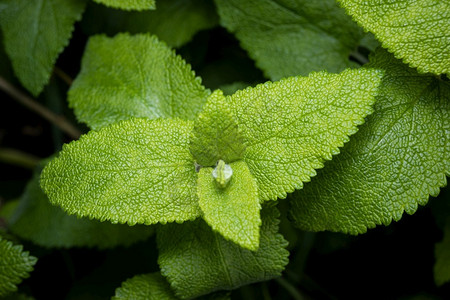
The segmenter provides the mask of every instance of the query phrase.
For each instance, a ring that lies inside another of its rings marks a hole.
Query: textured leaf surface
[[[212,168],[202,168],[199,173],[198,178],[198,188],[199,204],[202,211],[204,220],[216,231],[220,233],[223,237],[236,243],[245,248],[252,250],[256,250],[259,245],[260,227],[261,223],[260,212],[261,208],[258,193],[257,184],[244,161],[241,161],[230,164],[233,171],[232,179],[225,188],[220,188],[216,182],[212,175]]]
[[[79,120],[86,123],[93,129],[98,129],[115,122],[133,117],[143,117],[152,119],[162,117],[189,119],[195,119],[210,92],[201,85],[201,80],[195,76],[188,65],[162,42],[158,41],[156,37],[148,35],[141,35],[131,36],[127,34],[120,34],[111,39],[105,36],[94,36],[89,41],[82,62],[82,69],[73,84],[69,92],[69,102]]]
[[[133,34],[149,32],[155,35],[172,47],[179,47],[190,41],[196,33],[202,30],[210,29],[218,24],[218,18],[214,4],[212,0],[166,0],[158,2],[156,10],[134,11],[113,10],[102,5],[89,5],[83,17],[82,27],[90,35],[101,33],[105,33],[110,36],[114,35],[120,32],[128,32]]]
[[[347,70],[339,74],[330,74],[323,72],[312,74],[308,77],[294,77],[275,82],[270,82],[240,91],[227,98],[242,133],[247,138],[247,147],[244,158],[252,174],[258,182],[259,195],[262,200],[285,198],[287,193],[302,188],[303,184],[316,174],[314,169],[323,167],[323,162],[339,152],[338,147],[342,147],[350,135],[357,131],[356,126],[364,122],[364,117],[370,113],[381,75],[377,70],[356,69],[358,70]]]
[[[13,68],[17,76],[23,85],[35,96],[39,94],[48,82],[55,62],[58,56],[68,43],[76,21],[80,19],[85,5],[86,0],[3,0],[2,6],[0,6],[0,24],[3,32],[5,48],[7,53],[11,59]]]
[[[163,275],[167,278],[176,294],[181,298],[188,299],[219,290],[231,290],[250,283],[271,279],[280,275],[288,261],[287,241],[278,233],[279,213],[273,201],[264,204],[261,213],[262,220],[260,246],[256,252],[245,249],[231,242],[227,241],[218,233],[214,233],[206,223],[200,219],[182,224],[168,224],[157,228],[157,240],[160,253],[158,261]]]
[[[127,10],[141,10],[154,9],[156,8],[155,1],[156,0],[93,0],[96,2],[104,4],[104,5],[116,8]]]
[[[222,91],[216,90],[208,99],[201,113],[195,122],[191,142],[190,150],[197,163],[203,166],[214,166],[220,158],[228,164],[243,158],[245,150],[245,141],[239,130],[236,122],[226,101]]]
[[[399,220],[405,210],[409,215],[415,212],[419,204],[425,205],[430,195],[436,196],[439,192],[439,187],[446,185],[446,176],[450,171],[450,82],[442,81],[431,75],[421,75],[380,48],[368,66],[385,69],[385,73],[375,107],[375,112],[335,159],[327,164],[317,177],[302,190],[293,195],[291,214],[297,226],[303,229],[316,231],[323,230],[340,231],[353,234],[362,233],[378,224],[389,224],[392,219]]]
[[[419,72],[431,72],[437,74],[445,73],[450,74],[450,2],[439,0],[395,0],[391,1],[377,0],[338,0],[360,25],[375,35],[385,48],[394,53],[396,57],[402,59],[413,67],[418,68]]]
[[[148,238],[154,231],[154,227],[150,226],[140,225],[131,226],[119,224],[112,224],[109,222],[101,222],[67,215],[60,207],[51,205],[47,197],[41,189],[39,185],[39,174],[36,174],[34,178],[29,182],[21,198],[20,203],[9,223],[9,227],[12,232],[22,238],[31,241],[36,244],[47,247],[88,247],[111,248],[120,245],[126,246],[138,241]]]
[[[52,203],[60,205],[70,214],[90,217],[133,225],[137,223],[153,224],[158,222],[162,223],[176,221],[180,222],[194,219],[201,214],[196,193],[196,175],[194,162],[189,150],[189,136],[192,130],[192,123],[187,121],[166,119],[153,120],[141,119],[132,119],[114,124],[99,131],[92,131],[78,140],[64,146],[60,155],[46,166],[41,175],[41,185]]]
[[[33,271],[33,267],[37,260],[34,256],[29,256],[28,252],[24,251],[22,245],[13,245],[12,242],[3,239],[0,235],[0,296],[4,296],[11,292],[16,291],[17,289],[16,285],[20,283],[23,278],[29,277],[29,272]]]
[[[122,286],[116,290],[115,296],[111,299],[116,300],[126,300],[130,299],[139,300],[174,300],[178,299],[174,294],[164,277],[162,277],[160,273],[152,273],[150,274],[138,275],[131,278],[122,283]]]
[[[444,236],[442,241],[436,244],[435,249],[435,253],[436,261],[434,267],[434,273],[435,281],[438,286],[442,285],[445,283],[450,281],[450,218],[447,219],[444,230]]]
[[[254,0],[250,1],[228,0],[215,0],[222,24],[240,40],[242,47],[246,49],[266,75],[273,80],[277,80],[283,77],[297,75],[306,75],[310,72],[326,70],[330,72],[338,72],[353,65],[348,59],[349,55],[357,46],[363,35],[362,31],[333,0],[310,1],[306,0],[293,1],[283,0]]]

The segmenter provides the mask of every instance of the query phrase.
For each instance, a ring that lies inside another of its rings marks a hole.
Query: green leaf
[[[189,151],[189,137],[193,127],[191,122],[168,119],[149,120],[145,119],[133,119],[113,124],[98,131],[92,131],[78,140],[64,146],[60,155],[46,166],[41,175],[41,185],[52,203],[60,205],[70,214],[93,217],[102,221],[107,220],[133,225],[137,223],[153,224],[159,222],[163,223],[175,221],[180,222],[197,218],[200,214],[196,192],[197,177],[193,159]]]
[[[125,10],[143,10],[154,9],[156,8],[155,1],[156,0],[93,0],[96,2],[115,8],[117,8]]]
[[[115,295],[111,300],[126,300],[130,299],[139,300],[174,300],[178,299],[170,288],[170,286],[165,279],[159,272],[155,273],[140,275],[135,276],[123,282],[121,287],[116,289]]]
[[[34,96],[38,96],[48,82],[54,65],[58,56],[68,43],[76,21],[81,19],[81,15],[85,6],[85,0],[2,0],[3,4],[0,8],[0,25],[3,32],[5,49],[11,60],[15,73],[20,80],[24,87],[28,89]]]
[[[123,282],[121,287],[116,289],[115,295],[111,300],[127,300],[131,299],[136,300],[175,300],[179,299],[170,288],[170,286],[164,277],[158,272],[154,273],[138,275]],[[202,297],[196,299],[200,300],[230,300],[228,293],[215,293]]]
[[[37,260],[34,256],[29,256],[29,252],[23,251],[22,245],[13,245],[12,242],[5,240],[0,235],[0,296],[5,296],[9,293],[17,290],[16,285],[20,283],[23,278],[28,278],[30,273],[33,269],[33,267]]]
[[[224,188],[218,186],[212,174],[213,168],[202,168],[199,173],[198,178],[198,188],[199,204],[203,214],[203,218],[213,229],[221,234],[224,238],[232,241],[249,250],[257,250],[259,245],[260,226],[261,224],[260,211],[261,207],[259,202],[257,184],[244,161],[238,161],[230,165],[233,172],[230,183]]]
[[[279,276],[288,262],[288,252],[285,248],[288,244],[278,232],[279,214],[274,202],[266,202],[261,211],[262,224],[261,229],[260,246],[257,251],[250,251],[224,239],[220,234],[216,233],[201,219],[183,224],[168,224],[157,228],[157,241],[159,249],[159,257],[158,261],[162,273],[168,280],[176,295],[183,299],[189,299],[219,290],[231,290],[255,282],[267,280]]]
[[[326,70],[330,72],[337,72],[354,65],[348,58],[351,52],[355,50],[363,35],[362,31],[333,0],[310,1],[306,0],[293,1],[257,0],[248,1],[230,0],[215,0],[221,20],[223,26],[236,35],[242,46],[256,62],[257,66],[261,68],[270,79],[277,80],[283,77],[297,75],[306,75],[312,71]]]
[[[191,142],[190,150],[197,163],[202,166],[213,166],[221,159],[228,163],[234,162],[243,158],[245,150],[245,141],[239,130],[236,122],[226,101],[222,91],[216,90],[208,99],[202,111],[195,122]]]
[[[273,200],[277,198],[285,198],[286,194],[300,188],[316,174],[315,169],[323,167],[323,161],[332,159],[332,154],[337,154],[350,135],[357,131],[357,125],[364,123],[364,117],[372,111],[371,107],[382,73],[376,70],[357,69],[347,70],[339,74],[314,73],[307,77],[294,77],[275,82],[270,82],[240,91],[227,98],[240,130],[247,140],[247,147],[244,159],[258,184],[259,197],[263,200]]]
[[[382,42],[382,46],[386,48],[398,58],[403,60],[422,73],[431,72],[437,74],[445,73],[450,74],[450,28],[450,5],[449,1],[429,0],[393,0],[389,1],[373,0],[338,0],[351,16],[365,29],[373,33],[378,40]]]
[[[200,80],[185,62],[156,37],[144,34],[133,36],[126,34],[120,34],[111,39],[105,36],[97,36],[90,38],[83,58],[81,71],[75,80],[69,92],[68,100],[79,121],[87,123],[92,129],[98,129],[118,121],[135,117],[143,117],[153,119],[163,117],[178,118],[194,120],[204,104],[210,92],[203,87]]]
[[[132,34],[141,33],[152,33],[172,47],[179,47],[190,41],[196,33],[202,30],[210,29],[218,24],[218,17],[212,0],[165,0],[159,2],[156,10],[139,11],[126,11],[113,9],[100,5],[93,4],[88,6],[83,17],[82,25],[84,30],[90,35],[102,33],[112,36],[120,32],[128,32]]]
[[[115,224],[108,222],[101,222],[67,215],[61,208],[51,205],[47,197],[41,189],[39,185],[39,172],[38,171],[28,184],[21,198],[20,203],[9,223],[9,229],[15,234],[24,239],[29,240],[38,245],[49,247],[97,247],[101,249],[114,247],[120,245],[127,246],[138,241],[148,238],[154,231],[154,227],[141,225],[132,226]]]
[[[436,244],[435,249],[435,253],[436,261],[434,267],[434,276],[436,285],[440,286],[445,283],[450,281],[450,218],[447,218],[445,225],[444,232],[444,236],[441,242]]]
[[[430,195],[435,196],[439,193],[439,188],[446,185],[446,177],[450,172],[450,84],[431,75],[421,75],[380,48],[373,57],[368,67],[383,68],[385,73],[375,107],[375,112],[335,159],[326,165],[316,178],[302,190],[293,195],[291,214],[297,226],[306,230],[318,231],[323,230],[340,231],[354,234],[363,233],[379,224],[388,225],[392,219],[399,220],[405,210],[409,215],[415,212],[419,204],[426,204]]]

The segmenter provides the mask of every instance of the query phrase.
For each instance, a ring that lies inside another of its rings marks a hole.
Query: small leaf
[[[96,2],[115,8],[117,8],[125,10],[143,10],[154,9],[156,8],[155,1],[156,0],[93,0]]]
[[[126,11],[108,8],[102,5],[93,4],[88,6],[83,16],[83,20],[81,24],[84,31],[89,35],[104,33],[111,37],[121,32],[128,32],[132,34],[143,33],[150,33],[156,35],[160,39],[172,47],[180,47],[190,41],[200,31],[210,29],[214,27],[218,24],[218,18],[214,4],[212,0],[166,0],[158,2],[156,10],[136,11]]]
[[[289,76],[306,75],[312,71],[321,71],[338,72],[355,64],[349,60],[350,53],[355,50],[364,33],[345,13],[333,0],[319,0],[311,1],[307,0],[287,1],[263,0],[242,1],[238,0],[215,0],[221,20],[222,25],[235,34],[242,46],[256,62],[257,66],[261,68],[270,79],[275,80]]]
[[[70,214],[93,217],[102,221],[107,220],[133,225],[137,223],[153,224],[159,222],[163,223],[175,221],[180,222],[197,218],[200,214],[196,192],[197,177],[193,159],[189,151],[189,137],[193,127],[191,122],[168,119],[149,120],[145,119],[133,119],[113,124],[98,131],[92,131],[78,140],[64,146],[58,157],[46,166],[41,175],[41,185],[52,203],[60,205]]]
[[[148,238],[154,231],[154,227],[150,226],[140,225],[131,226],[119,224],[112,224],[109,222],[100,222],[96,220],[91,220],[68,215],[59,207],[51,205],[47,197],[41,189],[39,185],[39,172],[38,171],[28,184],[17,208],[9,223],[9,229],[15,234],[24,239],[29,240],[38,245],[49,247],[97,247],[101,249],[114,247],[120,245],[127,246],[138,241]]]
[[[199,204],[202,211],[204,220],[216,231],[220,233],[224,238],[232,241],[249,250],[257,250],[259,245],[260,226],[261,224],[260,211],[261,207],[259,201],[256,181],[252,176],[246,164],[241,160],[230,165],[233,171],[232,178],[226,188],[222,188],[216,184],[216,180],[212,176],[212,168],[202,168],[199,173],[198,180],[198,188]]]
[[[83,57],[81,71],[75,80],[69,92],[68,99],[79,121],[84,122],[93,129],[98,129],[118,121],[135,117],[143,117],[151,119],[164,117],[194,120],[204,104],[210,92],[203,87],[200,80],[185,62],[156,37],[144,34],[133,36],[126,34],[120,34],[111,39],[105,36],[97,36],[90,38]]]
[[[393,0],[389,1],[371,0],[338,0],[353,18],[365,29],[373,33],[382,44],[386,48],[398,58],[403,60],[422,73],[431,72],[437,74],[445,73],[450,74],[450,28],[450,5],[449,1],[433,0]]]
[[[297,226],[305,230],[319,231],[323,230],[340,231],[354,234],[363,233],[379,224],[389,225],[392,220],[400,220],[404,211],[411,215],[417,210],[418,204],[425,205],[430,195],[437,196],[439,188],[446,185],[446,175],[450,175],[450,84],[429,74],[421,75],[398,60],[384,50],[379,48],[367,66],[384,69],[385,73],[375,107],[375,112],[345,147],[340,155],[327,164],[314,180],[292,196],[292,204],[291,215]]]
[[[9,293],[17,290],[16,285],[20,283],[23,278],[28,278],[37,260],[34,256],[29,256],[29,252],[23,251],[22,245],[13,245],[12,242],[5,240],[0,235],[0,296],[5,296]]]
[[[155,273],[140,275],[135,276],[123,282],[121,287],[116,289],[115,295],[111,300],[126,300],[130,299],[139,300],[174,300],[178,299],[174,294],[169,285],[165,279],[159,272]]]
[[[442,241],[436,244],[435,249],[435,253],[436,261],[434,267],[434,276],[436,285],[440,286],[450,281],[450,218],[447,218],[445,225],[444,232],[444,236]]]
[[[382,73],[376,70],[357,69],[347,70],[339,74],[314,73],[307,77],[294,77],[275,82],[270,82],[240,91],[227,98],[233,114],[242,133],[247,138],[247,147],[244,158],[253,176],[257,180],[259,196],[262,200],[273,200],[286,197],[286,193],[302,188],[303,184],[316,174],[315,169],[323,167],[323,161],[332,159],[332,154],[337,154],[350,135],[357,131],[357,125],[364,123],[364,117],[372,111],[371,106],[373,104]]]
[[[279,214],[274,202],[264,203],[261,213],[262,224],[261,229],[260,246],[257,251],[250,251],[224,239],[220,234],[214,232],[204,221],[200,219],[182,224],[168,224],[157,228],[157,241],[159,249],[159,256],[158,261],[162,273],[168,280],[176,295],[183,299],[189,299],[220,290],[231,290],[255,282],[267,280],[280,276],[288,261],[288,252],[285,248],[288,244],[278,232]]]
[[[74,28],[74,23],[80,19],[85,6],[85,0],[2,0],[3,4],[0,8],[0,24],[3,32],[5,49],[11,60],[14,71],[24,87],[28,89],[34,96],[38,96],[48,82],[54,65],[58,56],[68,43]]]
[[[197,163],[202,166],[214,166],[220,160],[230,163],[243,158],[245,150],[245,141],[238,129],[237,124],[232,115],[229,107],[221,90],[216,90],[208,99],[202,111],[195,122],[191,140],[190,150]]]

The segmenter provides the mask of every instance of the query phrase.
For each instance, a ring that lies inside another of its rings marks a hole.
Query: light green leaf
[[[338,0],[352,17],[365,29],[373,33],[382,44],[386,48],[398,58],[416,68],[422,73],[431,72],[437,74],[445,73],[450,74],[450,23],[450,5],[449,1],[435,0],[393,0],[389,1],[379,0]]]
[[[120,34],[112,38],[101,36],[92,37],[89,41],[83,58],[81,71],[74,82],[69,92],[69,102],[79,120],[86,123],[93,129],[98,129],[115,122],[133,117],[143,117],[152,119],[162,117],[178,118],[194,120],[205,102],[210,92],[201,85],[201,81],[184,61],[154,36],[142,35],[131,36],[127,34]]]
[[[138,300],[174,300],[178,299],[174,294],[169,285],[165,279],[159,272],[155,273],[140,275],[135,276],[123,282],[121,287],[116,289],[115,295],[111,300],[127,300],[131,299]]]
[[[435,253],[436,261],[434,267],[434,276],[436,284],[439,286],[443,285],[445,283],[450,281],[450,218],[447,218],[445,225],[444,232],[444,236],[442,241],[436,244],[435,249]]]
[[[0,25],[3,32],[5,49],[11,60],[14,71],[24,87],[28,89],[33,95],[37,96],[48,82],[54,65],[58,56],[68,43],[76,21],[80,19],[85,6],[85,0],[2,0],[3,4],[0,8]]]
[[[239,161],[230,164],[233,173],[230,181],[224,189],[220,187],[212,175],[213,168],[202,168],[199,173],[198,178],[198,188],[199,204],[203,214],[203,218],[213,229],[221,234],[224,238],[232,241],[247,249],[253,250],[257,250],[259,245],[260,226],[261,224],[260,211],[261,207],[259,202],[257,184],[244,161]]]
[[[155,1],[156,0],[93,0],[96,2],[115,8],[117,8],[125,10],[143,10],[154,9],[156,8]]]
[[[316,231],[323,230],[340,231],[354,234],[363,233],[379,224],[388,224],[393,220],[400,220],[404,211],[412,215],[420,204],[426,204],[430,195],[435,196],[439,193],[439,188],[446,185],[446,174],[450,174],[450,84],[431,75],[421,75],[385,51],[379,48],[368,67],[384,68],[385,73],[375,107],[375,113],[368,118],[367,122],[345,147],[340,155],[327,164],[314,180],[302,190],[293,195],[291,214],[294,221],[302,229]]]
[[[135,242],[148,238],[154,231],[154,227],[142,225],[131,226],[119,224],[112,224],[109,222],[101,222],[67,215],[61,208],[51,205],[47,197],[41,189],[39,185],[39,172],[37,172],[27,186],[21,198],[20,203],[9,223],[9,228],[13,233],[22,238],[31,241],[36,244],[47,247],[97,247],[101,249],[114,247],[119,245],[123,245],[127,246]]]
[[[0,296],[5,296],[9,293],[17,290],[16,285],[20,283],[23,278],[28,278],[30,273],[33,269],[33,267],[37,260],[34,256],[29,256],[29,252],[23,251],[22,245],[13,245],[12,242],[5,240],[0,235]]]
[[[337,154],[350,135],[357,131],[357,125],[364,123],[364,117],[372,111],[371,106],[373,104],[382,73],[376,70],[357,69],[347,70],[339,74],[314,73],[307,77],[294,77],[275,82],[270,82],[240,91],[227,98],[240,130],[247,140],[247,147],[244,158],[253,176],[257,180],[260,199],[267,200],[286,197],[286,193],[302,188],[303,184],[316,174],[315,169],[323,167],[323,161],[332,159],[332,154]]]
[[[197,177],[193,159],[189,151],[189,137],[193,127],[191,122],[168,119],[149,120],[145,119],[133,119],[113,124],[98,131],[92,131],[78,140],[64,146],[58,157],[46,166],[41,175],[41,185],[52,203],[60,205],[70,214],[93,217],[102,221],[107,220],[133,225],[137,223],[152,224],[159,222],[163,223],[175,221],[180,222],[197,218],[200,214],[196,192]]]
[[[219,290],[231,290],[255,282],[267,280],[280,276],[288,261],[287,241],[278,233],[279,215],[275,202],[266,202],[261,211],[262,220],[260,246],[257,251],[250,251],[224,239],[220,234],[216,233],[201,219],[183,224],[168,224],[157,228],[157,239],[159,250],[159,257],[158,261],[162,273],[168,280],[176,295],[183,299],[189,299]]]
[[[212,0],[165,0],[159,2],[156,10],[139,11],[141,12],[111,9],[101,5],[92,4],[88,6],[84,15],[82,25],[84,30],[90,35],[102,33],[112,36],[120,32],[128,32],[133,34],[140,33],[152,33],[172,47],[179,47],[190,41],[196,33],[202,30],[210,29],[218,24],[218,17]]]
[[[242,159],[245,151],[245,141],[239,130],[236,122],[226,101],[222,91],[216,90],[208,99],[202,111],[195,122],[191,140],[190,150],[197,163],[202,166],[213,166],[221,159],[228,163]]]
[[[164,277],[158,272],[154,273],[137,275],[123,282],[121,287],[116,289],[115,295],[111,300],[127,300],[131,299],[136,300],[175,300],[179,299],[170,288],[170,286]],[[196,299],[200,300],[230,300],[228,293],[215,293],[202,297]]]
[[[347,16],[342,8],[338,7],[334,0],[311,1],[307,0],[291,1],[281,0],[254,0],[250,1],[228,0],[215,0],[222,23],[229,31],[233,32],[240,41],[242,46],[256,62],[257,66],[261,68],[270,79],[277,80],[283,77],[298,75],[306,75],[312,71],[321,71],[338,72],[355,64],[348,59],[351,52],[355,50],[363,34],[362,30]]]

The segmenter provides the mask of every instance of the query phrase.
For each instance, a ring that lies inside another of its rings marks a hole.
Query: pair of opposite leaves
[[[201,112],[184,120],[175,118],[134,118],[114,123],[97,131],[93,131],[64,147],[60,155],[48,164],[41,176],[41,185],[52,203],[62,206],[68,213],[133,225],[137,223],[150,224],[193,220],[201,216],[214,230],[243,247],[255,251],[259,246],[260,208],[263,201],[285,198],[287,193],[302,188],[302,184],[316,174],[315,169],[323,167],[323,162],[330,159],[357,129],[371,109],[382,74],[377,69],[344,70],[341,74],[314,73],[307,77],[293,77],[248,88],[226,97],[219,90],[208,96]],[[134,42],[151,47],[161,47],[162,43],[147,35],[130,36],[120,35],[114,38],[94,37],[92,43],[102,44],[117,41],[131,47]],[[218,173],[213,168],[220,161],[226,163],[232,170],[231,181],[217,183]],[[184,79],[179,82],[170,82],[166,89],[156,88],[170,94],[193,84]],[[183,110],[190,104],[188,98],[170,104],[173,110]],[[146,62],[159,59],[145,56]],[[184,72],[173,65],[173,72]],[[156,102],[166,98],[153,97]]]

